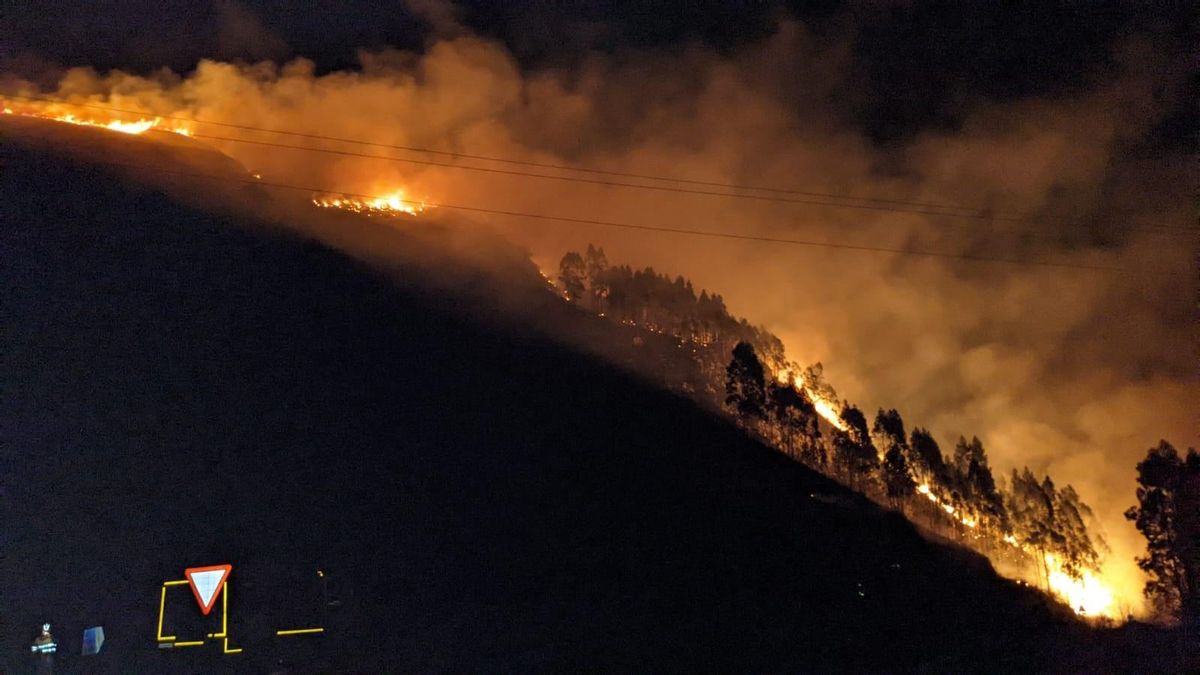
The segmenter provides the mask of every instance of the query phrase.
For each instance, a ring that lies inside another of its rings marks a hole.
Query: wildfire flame
[[[403,214],[415,216],[424,212],[428,207],[425,203],[407,199],[403,190],[396,190],[386,195],[374,198],[362,199],[350,197],[330,195],[317,197],[312,200],[313,204],[322,208],[336,208],[369,215],[399,215]]]
[[[1084,569],[1078,578],[1073,577],[1065,572],[1061,563],[1053,554],[1045,554],[1044,558],[1048,571],[1048,584],[1052,592],[1063,600],[1080,616],[1099,616],[1115,618],[1114,596],[1111,590],[1090,571]]]
[[[56,121],[74,125],[100,128],[132,135],[139,135],[151,130],[158,130],[174,133],[185,136],[192,136],[192,131],[189,127],[176,123],[166,123],[160,117],[142,118],[134,121],[114,120],[105,122],[90,118],[84,118],[71,113],[55,113],[51,111],[28,111],[16,112],[13,108],[5,107],[2,113]]]
[[[836,401],[831,401],[821,396],[817,392],[805,385],[803,378],[794,374],[788,369],[783,369],[776,373],[776,379],[781,384],[787,384],[792,381],[796,387],[803,389],[812,402],[817,413],[831,425],[838,430],[845,431],[849,428],[840,416],[839,405]]]
[[[964,513],[962,513],[952,505],[945,502],[935,494],[932,491],[928,484],[921,484],[916,487],[918,493],[923,495],[932,502],[936,504],[949,515],[968,528],[976,528],[978,524],[977,520]],[[1015,544],[1015,538],[1011,542]],[[1006,542],[1010,537],[1006,537]]]
[[[1061,561],[1053,554],[1045,553],[1043,557],[1047,572],[1047,584],[1051,592],[1081,616],[1117,618],[1113,592],[1094,574],[1088,570],[1082,570],[1078,577],[1072,576],[1066,572]],[[922,484],[917,487],[917,491],[968,528],[976,528],[978,524],[976,520],[960,512],[951,505],[944,502],[933,492],[928,484]],[[1003,535],[1003,541],[1012,547],[1028,552],[1028,548],[1024,546],[1012,535]]]
[[[1067,573],[1061,561],[1052,554],[1046,552],[1043,556],[1047,572],[1047,584],[1051,592],[1081,616],[1115,618],[1115,601],[1113,592],[1091,571],[1083,570],[1077,578]],[[176,122],[165,123],[160,117],[142,118],[132,121],[118,120],[102,121],[78,116],[72,113],[57,113],[50,109],[17,111],[7,106],[0,109],[0,113],[51,120],[74,125],[98,128],[133,135],[155,130],[189,136],[193,133],[190,127]],[[429,208],[425,203],[407,199],[404,190],[395,190],[383,196],[367,199],[330,195],[313,198],[313,204],[322,208],[336,208],[369,215],[417,216]],[[848,428],[840,416],[838,402],[828,400],[806,385],[803,378],[786,369],[775,374],[780,384],[794,383],[796,387],[803,389],[812,401],[817,413],[835,428],[844,431]],[[933,492],[928,484],[920,484],[916,490],[962,525],[975,530],[979,524],[977,520],[944,501]],[[1013,535],[1005,535],[1002,540],[1012,547],[1029,552]],[[543,273],[547,283],[553,286],[554,282]]]

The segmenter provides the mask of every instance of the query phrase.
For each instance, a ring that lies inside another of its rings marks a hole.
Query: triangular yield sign
[[[185,569],[185,575],[189,582],[190,587],[204,615],[209,614],[231,570],[231,564],[189,568]]]

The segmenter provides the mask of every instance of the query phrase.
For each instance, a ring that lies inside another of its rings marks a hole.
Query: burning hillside
[[[806,451],[797,453],[786,432],[759,429],[760,434],[782,450],[884,502],[888,502],[887,486],[849,474],[851,469],[836,466],[837,438],[850,445],[867,443],[867,434],[854,433],[854,424],[845,417],[847,405],[824,379],[820,363],[805,369],[787,360],[780,340],[765,329],[753,327],[728,315],[721,295],[692,294],[690,282],[622,267],[608,269],[603,252],[590,246],[586,257],[568,254],[558,276],[562,297],[585,304],[602,317],[680,339],[693,353],[702,386],[688,385],[685,390],[720,408],[725,369],[723,360],[739,340],[753,345],[771,377],[773,389],[797,391],[801,400],[827,427],[824,438],[815,426],[807,427]],[[1101,579],[1098,559],[1085,566],[1070,561],[1066,553],[1056,553],[1015,534],[1011,523],[987,517],[986,510],[964,498],[952,481],[938,485],[938,476],[930,474],[909,493],[935,506],[935,513],[951,525],[932,523],[930,527],[995,558],[999,567],[1046,589],[1084,617],[1122,618],[1128,610],[1120,608],[1112,590]],[[156,130],[191,136],[193,128],[181,122],[147,117],[132,119],[81,117],[50,106],[18,108],[4,107],[4,113],[133,134]],[[343,210],[370,217],[412,217],[427,211],[427,203],[409,198],[405,190],[395,190],[371,197],[331,193],[315,195],[310,202],[318,208]],[[672,297],[676,299],[638,307],[630,304],[633,297]],[[879,447],[876,468],[886,466],[886,451]],[[696,311],[679,312],[688,302],[695,303]],[[908,467],[916,462],[908,456]]]
[[[176,120],[167,120],[160,117],[128,119],[123,119],[111,116],[82,116],[62,110],[68,106],[60,104],[23,104],[10,102],[0,109],[2,114],[52,121],[72,125],[103,129],[130,135],[140,135],[150,131],[163,131],[190,138],[194,133],[192,125]],[[369,216],[417,216],[432,207],[422,201],[410,199],[404,189],[390,189],[374,197],[330,193],[314,196],[311,201],[314,206],[325,209],[337,209]],[[262,174],[254,174],[255,178],[262,179]]]
[[[9,101],[1,109],[3,114],[23,116],[60,122],[75,125],[99,128],[132,135],[139,135],[152,130],[168,132],[190,137],[193,132],[192,127],[184,123],[157,117],[141,117],[133,119],[104,118],[79,114],[77,106],[57,104],[42,104],[32,105]]]
[[[159,130],[192,135],[279,185],[306,186],[304,205],[404,221],[440,199],[499,215],[488,224],[544,262],[603,236],[606,250],[638,265],[677,270],[725,296],[696,298],[700,320],[726,302],[788,343],[789,355],[740,325],[721,350],[746,339],[776,384],[795,383],[829,432],[852,433],[843,402],[859,400],[868,412],[902,400],[908,415],[944,433],[943,442],[978,433],[998,469],[1024,468],[1071,483],[1094,508],[1087,522],[1111,549],[1099,576],[1112,591],[1117,614],[1140,614],[1145,575],[1136,562],[1145,542],[1124,515],[1132,497],[1134,456],[1163,436],[1196,444],[1193,296],[1196,238],[1179,226],[1194,224],[1192,161],[1156,144],[1181,90],[1177,69],[1136,49],[1112,51],[1109,70],[1065,92],[969,105],[954,124],[931,126],[895,144],[879,144],[848,111],[861,83],[842,49],[794,21],[783,21],[751,43],[728,51],[665,48],[621,58],[599,51],[566,70],[528,68],[503,44],[465,29],[433,37],[420,52],[360,51],[357,65],[329,68],[304,59],[253,64],[200,59],[189,72],[68,69],[51,79],[7,80],[7,111],[145,135]],[[1042,543],[1004,544],[1004,531],[962,505],[963,496],[930,478],[923,501],[962,530],[986,530],[1047,585],[1057,565],[1034,552]],[[661,335],[689,336],[676,352],[717,352],[704,330],[602,310],[610,318]],[[714,359],[681,388],[720,400],[725,363]],[[825,363],[825,371],[810,373],[790,360]]]
[[[385,195],[373,198],[359,198],[340,195],[325,195],[313,198],[312,202],[316,207],[339,209],[370,216],[382,215],[387,216],[403,215],[414,216],[421,214],[429,207],[423,202],[407,199],[403,190],[395,190]]]
[[[959,542],[991,558],[998,569],[1044,590],[1084,617],[1121,621],[1128,613],[1102,578],[1101,539],[1084,523],[1095,519],[1070,486],[1058,491],[1049,477],[1039,482],[1026,469],[1024,475],[1014,472],[1008,488],[995,484],[981,441],[959,439],[952,458],[945,458],[927,430],[915,429],[909,439],[897,411],[881,411],[869,430],[864,415],[850,403],[838,401],[836,392],[824,379],[821,363],[803,369],[787,361],[782,342],[764,328],[755,327],[728,314],[720,295],[703,290],[697,296],[690,281],[645,270],[609,266],[604,250],[589,245],[585,254],[569,252],[562,259],[556,277],[543,273],[563,298],[607,320],[675,338],[680,349],[676,359],[689,363],[700,386],[672,380],[665,370],[656,374],[667,386],[686,392],[708,406],[728,412],[748,431],[793,458],[905,513],[915,524]]]

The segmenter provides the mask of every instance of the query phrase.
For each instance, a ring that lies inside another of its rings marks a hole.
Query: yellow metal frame
[[[318,627],[314,628],[294,629],[276,631],[276,636],[284,636],[308,634],[312,634],[323,633],[325,629],[322,627]]]
[[[204,644],[206,640],[178,641],[175,635],[163,636],[162,629],[165,613],[165,599],[168,586],[186,585],[190,583],[188,579],[164,581],[161,587],[160,598],[160,606],[157,627],[156,639],[158,643],[171,642],[173,647],[183,647],[200,646]],[[243,649],[239,648],[230,649],[228,634],[228,610],[229,590],[227,579],[222,585],[221,593],[222,599],[222,628],[220,633],[208,633],[205,639],[223,639],[223,653],[228,654],[242,653]]]
[[[178,636],[164,636],[162,633],[162,625],[164,620],[166,591],[168,586],[172,586],[185,585],[189,583],[188,579],[180,580],[164,581],[161,588],[160,601],[160,608],[157,625],[157,632],[156,634],[157,642],[175,642]]]
[[[163,581],[160,591],[160,604],[157,625],[156,639],[157,643],[172,643],[171,647],[183,647],[202,646],[206,640],[179,641],[176,635],[163,636],[162,631],[165,613],[165,603],[167,588],[171,586],[189,585],[189,579]],[[228,654],[242,653],[243,648],[229,648],[228,625],[228,612],[229,590],[227,579],[222,585],[221,593],[222,601],[222,627],[220,633],[208,633],[205,639],[219,639],[223,641],[223,653]],[[320,634],[325,631],[325,627],[314,627],[282,630],[276,631],[276,636],[287,636]],[[323,572],[318,571],[319,576],[324,576]]]

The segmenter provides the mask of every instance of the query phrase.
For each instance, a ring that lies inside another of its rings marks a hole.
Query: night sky
[[[843,113],[879,143],[900,142],[927,127],[953,129],[970,110],[984,103],[1075,92],[1114,70],[1118,46],[1132,39],[1151,40],[1155,49],[1178,56],[1172,61],[1182,72],[1195,71],[1196,15],[1185,2],[1072,2],[1020,3],[1015,7],[995,3],[675,2],[618,0],[613,2],[465,1],[448,10],[439,2],[412,2],[410,7],[434,9],[415,12],[404,4],[355,0],[296,3],[262,0],[199,2],[139,0],[64,1],[49,3],[4,2],[0,34],[0,69],[37,63],[145,72],[163,67],[186,73],[201,58],[283,61],[299,55],[316,61],[318,72],[356,67],[358,50],[385,47],[419,51],[439,29],[429,16],[447,12],[472,32],[501,40],[525,67],[570,67],[595,52],[632,56],[640,49],[698,44],[725,52],[771,35],[781,19],[798,19],[820,37],[850,44],[857,87],[844,93]],[[1156,143],[1195,145],[1196,108],[1183,105],[1157,132]]]

